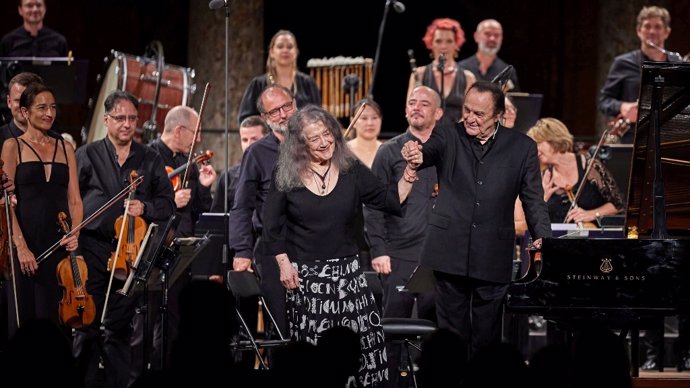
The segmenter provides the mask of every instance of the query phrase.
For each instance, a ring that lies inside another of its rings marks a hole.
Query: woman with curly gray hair
[[[290,333],[293,340],[316,343],[324,330],[334,326],[347,326],[361,336],[362,355],[358,378],[361,386],[384,386],[388,379],[388,374],[380,312],[368,287],[357,257],[358,247],[353,226],[357,209],[364,204],[368,207],[400,215],[401,204],[406,198],[416,178],[415,168],[421,161],[421,152],[414,146],[403,148],[403,154],[408,162],[407,171],[398,183],[387,187],[349,150],[344,141],[341,127],[336,118],[319,106],[309,105],[293,115],[289,121],[286,139],[282,142],[279,158],[264,208],[264,242],[269,255],[275,255],[280,269],[280,279],[287,292],[287,308]]]

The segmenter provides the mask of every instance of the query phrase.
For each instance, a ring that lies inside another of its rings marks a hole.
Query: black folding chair
[[[238,339],[231,344],[232,349],[240,351],[253,351],[256,355],[259,361],[261,369],[269,369],[261,350],[285,345],[290,342],[279,329],[275,319],[266,302],[260,287],[258,279],[254,273],[247,271],[235,271],[231,270],[227,272],[226,282],[229,290],[232,292],[236,299],[257,298],[262,312],[263,316],[269,318],[277,335],[278,339],[269,339],[255,338],[255,337],[236,303],[235,311],[239,321],[241,329],[245,334],[247,339]]]

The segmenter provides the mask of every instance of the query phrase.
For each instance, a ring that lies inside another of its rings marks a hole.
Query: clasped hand
[[[415,170],[423,163],[422,145],[417,142],[418,141],[411,140],[405,143],[402,148],[401,152],[403,157],[406,161],[409,167]]]

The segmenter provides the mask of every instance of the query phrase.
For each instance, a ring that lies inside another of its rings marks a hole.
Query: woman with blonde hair
[[[272,38],[268,47],[268,54],[265,74],[254,77],[247,87],[241,101],[238,116],[238,122],[241,123],[246,117],[260,114],[257,108],[257,100],[262,92],[267,86],[280,85],[285,87],[291,91],[297,101],[297,107],[300,108],[310,103],[321,106],[321,96],[320,91],[313,77],[300,71],[297,66],[297,60],[299,51],[294,34],[287,30],[279,30]]]
[[[624,202],[618,187],[613,177],[600,160],[580,153],[573,152],[573,137],[563,122],[554,118],[541,118],[527,133],[537,144],[539,161],[544,168],[542,175],[542,184],[544,192],[544,199],[547,203],[550,218],[552,223],[574,222],[579,223],[596,223],[604,216],[617,214],[624,209]],[[571,207],[571,200],[577,196],[577,206]],[[592,166],[588,175],[584,176],[590,162]],[[579,196],[577,191],[581,186],[582,192]],[[586,183],[581,184],[584,179]]]

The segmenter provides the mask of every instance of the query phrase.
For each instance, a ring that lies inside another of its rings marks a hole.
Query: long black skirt
[[[360,267],[357,256],[352,256],[305,263],[292,263],[297,267],[301,281],[300,287],[287,293],[287,311],[291,338],[296,341],[307,341],[316,345],[322,332],[334,326],[346,326],[359,334],[362,357],[358,379],[361,386],[368,387],[385,386],[389,378],[383,328],[381,324],[381,314],[369,289],[364,275]]]

